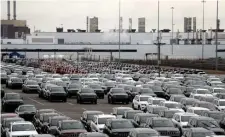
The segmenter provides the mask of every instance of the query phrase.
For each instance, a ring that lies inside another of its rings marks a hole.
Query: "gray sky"
[[[59,27],[63,23],[64,30],[69,28],[74,29],[80,28],[81,29],[86,29],[86,16],[92,17],[95,16],[99,17],[99,29],[106,31],[110,29],[118,28],[118,0],[17,0],[17,19],[27,20],[28,25],[32,31],[34,27],[43,31],[55,31],[55,27]],[[201,0],[160,0],[160,29],[171,28],[171,24],[172,12],[171,7],[174,6],[174,23],[175,25],[174,30],[178,30],[183,31],[183,17],[197,17],[197,28],[200,29],[202,28],[203,5]],[[154,28],[157,28],[157,0],[121,0],[121,15],[123,18],[123,28],[128,28],[128,18],[132,16],[133,24],[133,28],[137,30],[138,17],[146,17],[146,31],[149,31]],[[216,22],[216,0],[206,0],[205,7],[205,28],[215,28]],[[225,0],[219,0],[219,17],[221,20],[221,28],[225,28]],[[7,0],[1,0],[1,19],[7,19]],[[11,0],[11,18],[13,11],[13,4]]]

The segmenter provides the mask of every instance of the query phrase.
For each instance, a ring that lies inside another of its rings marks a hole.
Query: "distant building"
[[[123,28],[123,17],[120,17],[120,29],[122,32]]]
[[[191,31],[192,29],[192,18],[190,16],[188,19],[188,26],[187,27],[188,31]]]
[[[196,32],[197,31],[196,24],[197,20],[196,22],[196,17],[193,17],[193,32]]]
[[[138,18],[138,32],[145,32],[145,18],[144,17],[142,18]]]
[[[131,32],[132,28],[132,18],[129,18],[129,32]]]
[[[94,32],[98,31],[98,17],[92,17],[94,18],[90,18],[90,21],[89,32]]]
[[[188,18],[186,17],[184,17],[184,32],[187,32],[188,28],[187,29],[188,23]]]
[[[8,39],[24,39],[26,35],[26,34],[30,34],[30,28],[28,28],[26,24],[26,20],[1,20],[1,38]]]
[[[192,17],[184,17],[184,32],[187,32],[193,30],[192,27]],[[194,19],[193,18],[193,20],[194,20]]]

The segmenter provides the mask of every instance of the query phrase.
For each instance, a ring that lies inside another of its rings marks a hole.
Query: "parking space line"
[[[73,105],[75,104],[71,103],[68,102],[69,105]]]
[[[44,104],[31,98],[29,97],[27,98],[41,105],[45,105]]]

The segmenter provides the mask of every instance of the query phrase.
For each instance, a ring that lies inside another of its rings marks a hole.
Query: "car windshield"
[[[69,88],[80,88],[81,86],[76,84],[73,84],[69,85]]]
[[[19,83],[23,82],[22,79],[18,78],[14,78],[10,80],[13,82],[19,82]]]
[[[95,115],[99,115],[104,113],[92,113],[87,115],[87,120],[93,120]]]
[[[155,133],[138,133],[137,137],[157,137],[159,135],[156,131]]]
[[[113,82],[108,82],[104,84],[109,87],[114,87],[115,85],[115,83]]]
[[[181,108],[182,107],[181,104],[175,103],[165,103],[165,107],[172,108]]]
[[[225,106],[225,100],[223,101],[219,101],[219,105],[221,106]]]
[[[12,122],[23,121],[22,119],[11,119],[13,120],[8,120],[6,121],[4,126],[8,128],[10,127],[10,125]]]
[[[79,122],[63,122],[61,127],[63,130],[76,129],[85,129],[83,124],[82,123],[78,121]]]
[[[141,112],[127,112],[127,119],[133,119],[135,114],[139,113]]]
[[[99,85],[90,85],[91,88],[96,89],[101,89],[101,86]]]
[[[142,88],[140,92],[143,93],[153,93],[152,89],[144,88],[143,90]]]
[[[182,94],[182,90],[177,88],[172,88],[169,90],[169,94]]]
[[[59,118],[57,119],[51,119],[51,124],[49,125],[53,126],[57,126],[59,121],[66,119],[64,118]]]
[[[125,111],[132,110],[130,109],[117,109],[117,115],[123,115]]]
[[[205,89],[203,90],[197,90],[197,94],[210,94],[210,91],[209,91]]]
[[[184,104],[188,105],[192,105],[193,104],[195,100],[189,99],[185,101],[187,102]]]
[[[33,106],[23,106],[19,107],[19,112],[23,112],[28,111],[36,112],[36,108]]]
[[[201,127],[208,128],[208,127],[212,128],[216,128],[219,127],[218,123],[216,121],[212,120],[200,120],[202,121],[198,121],[198,125]]]
[[[225,93],[225,89],[214,89],[214,93]]]
[[[27,85],[38,85],[38,83],[34,81],[31,81],[27,82]]]
[[[64,91],[63,87],[52,87],[51,90],[51,92],[64,92]]]
[[[181,116],[181,122],[188,122],[191,117],[194,117],[192,116]]]
[[[18,94],[6,94],[5,98],[8,100],[13,99],[21,99],[20,95]]]
[[[91,89],[82,89],[81,92],[84,93],[93,93],[95,92]]]
[[[112,121],[111,125],[112,123],[111,127],[112,125],[112,129],[121,129],[130,128],[134,128],[134,126],[130,120],[120,120],[122,121],[118,120],[119,121]]]
[[[162,88],[158,86],[154,86],[152,87],[153,91],[162,91]]]
[[[106,121],[109,119],[114,119],[111,117],[107,117],[103,118],[98,118],[98,124],[106,124]]]
[[[165,113],[165,117],[168,118],[172,118],[173,116],[177,111],[166,111]]]
[[[193,135],[191,136],[196,137],[211,137],[213,133],[207,132],[195,132],[191,134]]]
[[[164,119],[160,120],[153,120],[153,126],[156,127],[174,127],[174,126],[172,121],[167,119]]]
[[[35,131],[35,127],[31,124],[17,124],[12,126],[12,131]]]
[[[140,97],[140,101],[148,101],[148,98],[150,97]]]
[[[112,91],[110,92],[115,93],[119,93],[126,92],[122,89],[112,89]]]
[[[45,76],[41,75],[37,75],[34,77],[39,78],[43,78]]]
[[[223,117],[225,117],[225,113],[221,112],[222,113],[210,113],[209,116],[214,119],[218,120],[222,120]]]

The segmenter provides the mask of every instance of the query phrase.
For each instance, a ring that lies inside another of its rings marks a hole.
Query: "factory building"
[[[197,30],[196,24],[197,20],[196,22],[196,17],[193,17],[193,32],[196,32]]]
[[[6,20],[1,20],[1,38],[8,39],[24,39],[26,35],[26,34],[30,34],[30,30],[27,26],[27,24],[26,20],[16,20],[16,1],[14,0],[13,3],[13,19],[11,19],[10,10],[10,1],[8,0],[7,3],[7,11],[8,11],[7,15],[8,19]]]
[[[138,32],[140,32],[144,33],[145,31],[145,18],[143,16],[142,18],[138,18]]]

